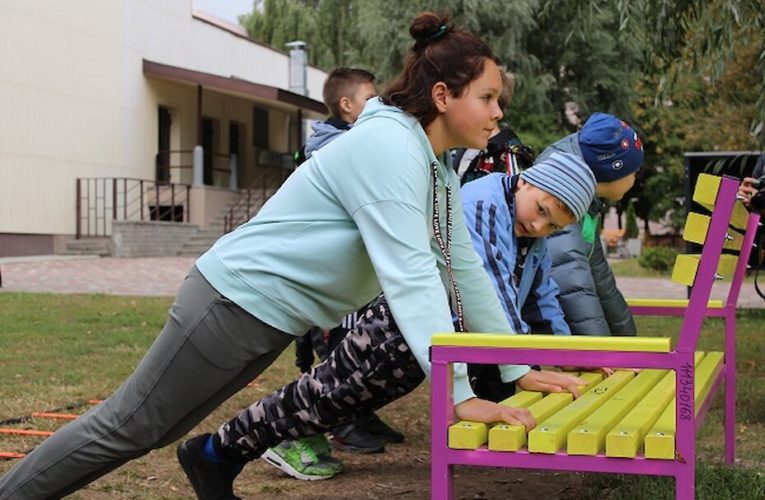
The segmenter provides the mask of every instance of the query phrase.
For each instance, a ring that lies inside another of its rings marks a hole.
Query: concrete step
[[[181,248],[180,252],[188,252],[200,254],[205,252],[211,247],[214,242],[208,244],[202,243],[198,244],[190,243],[185,243]]]
[[[211,244],[218,240],[222,234],[217,234],[214,236],[197,235],[190,237],[187,241],[187,243],[192,244],[207,244],[207,243]]]
[[[66,250],[56,255],[71,256],[93,256],[106,257],[111,256],[111,251],[107,249],[105,250],[96,250],[80,251],[76,251]]]
[[[201,229],[192,237],[197,238],[212,238],[216,239],[220,238],[223,234],[223,226],[219,229],[215,228],[216,229],[204,228],[206,229]]]
[[[92,255],[107,256],[111,254],[111,238],[85,238],[87,239],[71,240],[67,241],[66,250],[61,254],[68,255]]]

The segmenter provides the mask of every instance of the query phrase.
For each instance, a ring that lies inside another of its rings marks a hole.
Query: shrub
[[[641,267],[658,271],[666,271],[672,268],[679,251],[673,248],[660,246],[643,249],[643,253],[638,261]]]

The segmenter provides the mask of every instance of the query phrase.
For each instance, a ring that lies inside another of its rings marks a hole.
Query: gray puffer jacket
[[[559,300],[572,334],[595,335],[635,336],[636,327],[632,316],[622,294],[618,289],[611,269],[607,262],[598,236],[604,203],[596,197],[591,205],[587,214],[581,222],[567,226],[562,230],[547,237],[548,250],[552,259],[551,276],[560,288]],[[545,149],[537,158],[537,162],[544,159],[554,152],[565,152],[574,154],[582,158],[576,134],[571,134]]]

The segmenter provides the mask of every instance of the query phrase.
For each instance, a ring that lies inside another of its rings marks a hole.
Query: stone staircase
[[[215,242],[219,238],[224,234],[222,216],[220,222],[217,221],[205,228],[201,228],[184,243],[181,249],[178,253],[179,256],[190,256],[195,257],[199,256],[208,250]]]
[[[196,233],[187,240],[179,252],[178,256],[198,256],[207,251],[215,242],[219,238],[226,233],[226,217],[232,217],[234,228],[248,220],[257,213],[262,206],[278,189],[280,184],[268,189],[254,189],[249,191],[249,203],[245,203],[248,196],[248,190],[241,190],[240,195],[229,204],[207,227],[198,229]]]

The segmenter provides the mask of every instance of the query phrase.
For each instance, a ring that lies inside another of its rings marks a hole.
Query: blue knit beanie
[[[577,156],[567,153],[556,152],[532,167],[522,172],[519,176],[526,182],[556,197],[568,207],[575,217],[576,221],[581,220],[591,204],[596,188],[596,179],[591,169]]]
[[[642,164],[644,156],[642,142],[638,135],[627,123],[612,115],[600,112],[596,112],[590,116],[578,134],[579,145],[585,162],[590,166],[598,182],[609,182],[620,179],[638,170]]]

